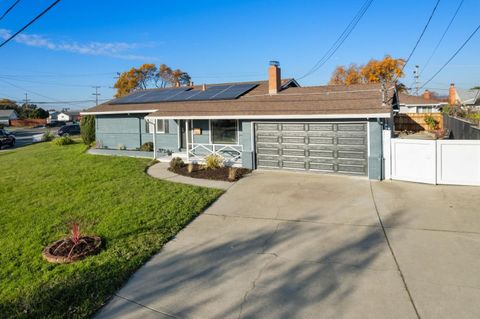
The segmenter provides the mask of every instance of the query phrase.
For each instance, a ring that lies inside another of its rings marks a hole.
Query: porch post
[[[189,119],[185,120],[185,130],[186,128],[185,136],[186,142],[187,158],[187,162],[189,162],[190,155],[189,152],[189,142],[188,138],[189,136]]]
[[[153,159],[155,160],[157,155],[156,140],[156,131],[157,127],[156,126],[157,122],[158,121],[154,120],[154,124],[153,139],[153,149],[154,155]]]

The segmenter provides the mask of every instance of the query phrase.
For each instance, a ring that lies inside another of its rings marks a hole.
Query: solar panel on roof
[[[233,85],[227,89],[220,93],[214,96],[213,99],[235,99],[257,86],[256,84],[242,84],[240,85]]]
[[[116,100],[111,104],[125,104],[146,103],[159,102],[168,100],[168,98],[176,94],[192,89],[188,87],[183,87],[181,88],[173,88],[157,90],[151,90],[141,91],[134,93],[122,98]]]
[[[193,101],[216,100],[222,100],[235,99],[257,86],[257,84],[239,84],[237,85],[220,85],[208,87],[205,91],[197,90],[193,90],[189,87],[173,88],[157,90],[149,90],[136,92],[125,97],[115,100],[110,104],[125,104],[148,103],[178,101]]]

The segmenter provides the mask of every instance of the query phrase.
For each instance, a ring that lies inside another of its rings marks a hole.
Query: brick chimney
[[[455,105],[457,101],[457,94],[456,89],[454,83],[451,83],[450,85],[449,92],[448,103],[451,105]]]
[[[279,62],[277,61],[270,61],[270,65],[268,70],[269,94],[276,94],[280,91],[281,87],[281,70],[279,66]]]
[[[429,90],[425,90],[423,94],[423,98],[426,100],[430,100],[431,96],[431,94]]]

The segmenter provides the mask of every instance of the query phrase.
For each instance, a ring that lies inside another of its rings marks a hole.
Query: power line
[[[0,44],[0,48],[2,47],[17,36],[19,34],[22,32],[39,19],[57,4],[62,0],[56,0],[56,1],[38,15],[23,27],[18,31],[11,36],[3,42]]]
[[[466,45],[473,37],[478,31],[480,28],[480,23],[477,27],[470,35],[466,40],[457,50],[437,72],[427,81],[423,84],[421,88],[425,87],[428,83],[432,80],[449,64],[458,54]]]
[[[440,39],[436,45],[432,53],[425,64],[424,63],[423,69],[421,73],[426,69],[430,62],[433,57],[437,51],[444,38],[449,30],[457,15],[459,11],[463,4],[464,0],[461,0],[454,14],[442,35]]]
[[[420,35],[416,42],[416,43],[405,62],[405,63],[402,68],[402,72],[410,60],[424,35],[435,13],[440,2],[440,0],[437,0],[436,4],[431,13],[429,18]]]
[[[0,78],[0,81],[9,84],[11,86],[21,90],[26,91],[28,92],[42,97],[48,99],[55,101],[59,101],[55,99],[41,94],[30,90],[28,90],[24,88],[14,84],[10,82]]]
[[[360,9],[341,34],[330,48],[324,55],[309,71],[297,79],[298,80],[302,79],[314,73],[327,62],[340,47],[349,36],[369,8],[373,0],[366,0]]]
[[[16,5],[22,0],[16,0],[2,15],[1,17],[0,15],[0,22]]]

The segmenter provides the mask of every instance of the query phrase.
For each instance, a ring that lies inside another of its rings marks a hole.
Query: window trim
[[[235,119],[235,129],[236,133],[235,142],[233,143],[215,143],[213,142],[213,138],[212,121],[230,120],[232,119],[209,119],[209,142],[210,144],[214,144],[223,145],[223,144],[228,145],[240,145],[239,142],[239,137],[240,139],[239,132],[239,120],[237,119]]]

